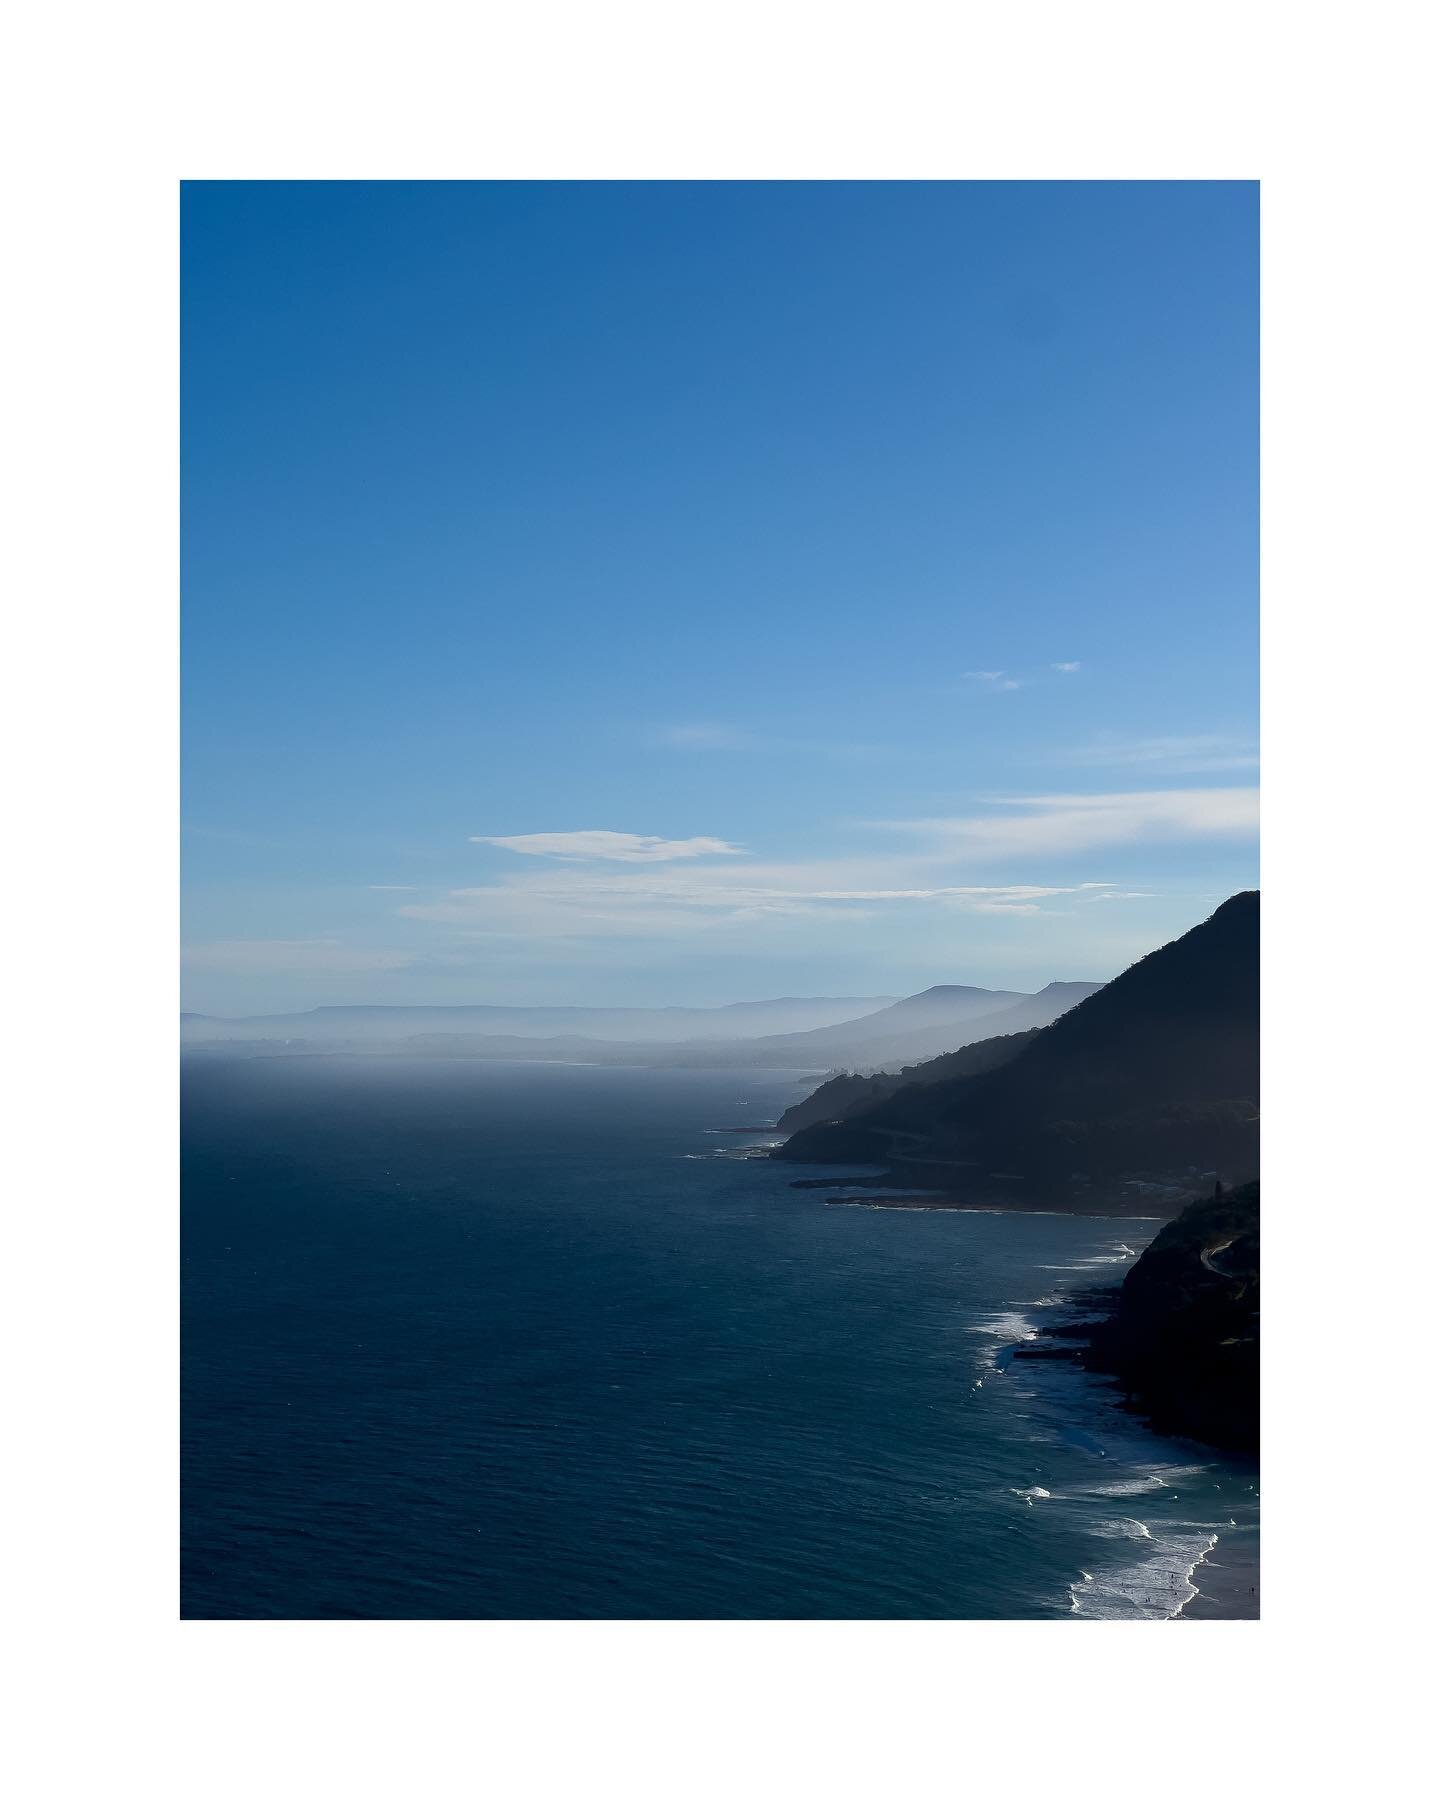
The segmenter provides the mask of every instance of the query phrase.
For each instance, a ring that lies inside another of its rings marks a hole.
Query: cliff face
[[[1184,1186],[1207,1174],[1238,1183],[1258,1174],[1259,1028],[1259,895],[1237,894],[1199,927],[1146,958],[1027,1041],[1004,1066],[934,1082],[907,1082],[874,1103],[847,1109],[841,1124],[817,1123],[795,1134],[776,1154],[791,1161],[874,1161],[903,1170],[905,1179],[1020,1205],[1092,1204],[1113,1210],[1131,1180],[1149,1180],[1156,1193],[1170,1184],[1180,1205]]]
[[[1190,1204],[1160,1232],[1126,1276],[1113,1317],[1096,1329],[1085,1359],[1089,1367],[1115,1376],[1158,1428],[1234,1450],[1257,1451],[1259,1442],[1260,1234],[1259,1181]]]

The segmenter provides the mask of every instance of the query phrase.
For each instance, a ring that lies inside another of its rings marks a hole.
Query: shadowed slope
[[[1248,1180],[1258,1169],[1259,1031],[1259,895],[1237,894],[1192,932],[1156,951],[1027,1041],[1020,1054],[999,1068],[953,1080],[909,1084],[837,1125],[817,1125],[797,1133],[777,1154],[794,1161],[881,1161],[946,1188],[995,1190],[1010,1204],[1052,1203],[1062,1195],[1081,1205],[1087,1183],[1109,1187],[1144,1177],[1168,1186],[1208,1174]]]

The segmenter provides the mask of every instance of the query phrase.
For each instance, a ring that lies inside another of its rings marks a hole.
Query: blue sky
[[[221,1013],[347,1002],[712,1003],[786,993],[899,993],[944,980],[1033,988],[1052,978],[1106,978],[1256,880],[1258,189],[1243,183],[313,184],[189,184],[182,205],[185,1004]]]

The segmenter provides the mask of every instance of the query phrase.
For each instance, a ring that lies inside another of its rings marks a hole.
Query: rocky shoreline
[[[1068,1320],[1042,1327],[1035,1342],[1014,1348],[1014,1360],[1071,1360],[1110,1380],[1121,1390],[1123,1407],[1146,1418],[1154,1429],[1232,1452],[1255,1455],[1259,1452],[1259,1182],[1195,1201],[1160,1231],[1117,1287],[1076,1293]]]

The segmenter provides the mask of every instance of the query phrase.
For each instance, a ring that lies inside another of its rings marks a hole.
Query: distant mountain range
[[[419,1035],[474,1035],[519,1038],[578,1037],[610,1042],[677,1042],[698,1039],[745,1039],[772,1033],[804,1031],[864,1016],[891,1004],[895,996],[794,998],[739,1002],[712,1008],[684,1007],[646,1008],[521,1007],[491,1005],[323,1006],[297,1013],[221,1018],[192,1012],[181,1014],[183,1039],[188,1042],[285,1038],[363,1044],[396,1041]]]
[[[375,1053],[513,1060],[583,1061],[631,1066],[891,1069],[998,1034],[1022,1031],[1050,1022],[1098,988],[1094,983],[1055,982],[1036,994],[967,986],[937,986],[907,998],[789,998],[713,1008],[628,1009],[457,1007],[321,1007],[305,1013],[220,1019],[192,1013],[182,1015],[182,1041],[190,1050],[238,1054]]]
[[[1221,1176],[1229,1185],[1258,1175],[1259,1111],[1259,894],[1236,895],[1200,926],[1151,955],[1026,1038],[977,1043],[958,1064],[910,1068],[878,1098],[831,1083],[830,1119],[806,1123],[774,1154],[796,1162],[881,1164],[911,1187],[923,1184],[963,1202],[1006,1205],[1174,1211]],[[990,1015],[994,1027],[1010,1015]]]
[[[772,1035],[728,1047],[725,1061],[753,1066],[886,1070],[993,1036],[1052,1021],[1099,987],[1096,983],[1056,983],[1035,994],[961,986],[938,986],[906,998],[862,1018],[798,1033]],[[718,1060],[710,1050],[698,1055],[688,1050],[675,1060],[686,1066]]]

